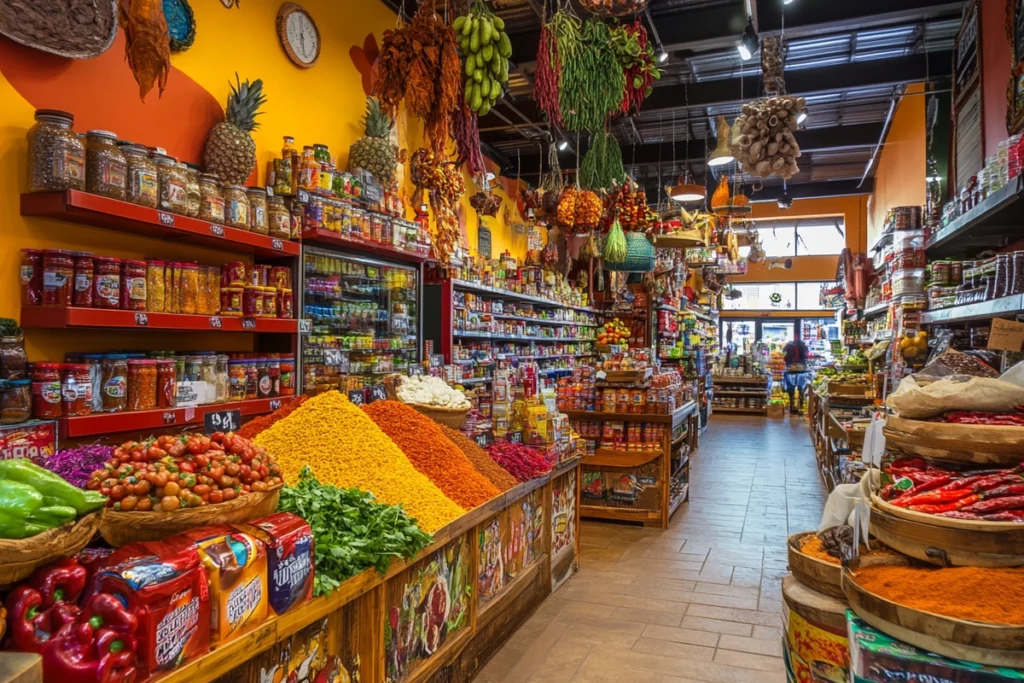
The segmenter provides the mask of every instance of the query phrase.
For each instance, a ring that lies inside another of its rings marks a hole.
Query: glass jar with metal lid
[[[198,217],[200,213],[201,199],[201,192],[199,182],[199,171],[195,168],[183,163],[178,164],[184,174],[186,181],[186,212],[189,217]]]
[[[246,230],[250,230],[249,218],[250,208],[248,199],[245,191],[241,186],[235,185],[230,185],[223,188],[224,211],[225,215],[225,223],[232,227]]]
[[[185,215],[187,211],[187,180],[184,173],[184,166],[178,164],[173,158],[160,155],[154,155],[154,160],[156,164],[158,173],[159,193],[158,208],[170,212]]]
[[[249,201],[250,209],[249,218],[250,230],[255,233],[263,235],[267,235],[269,230],[268,225],[267,202],[267,194],[265,189],[261,187],[250,187],[246,189],[246,195]]]
[[[268,233],[270,237],[282,239],[291,239],[291,216],[286,206],[282,197],[275,196],[267,197],[267,207]]]
[[[40,109],[35,112],[36,123],[28,132],[29,161],[29,192],[58,191],[70,189],[84,190],[86,178],[85,145],[72,129],[74,118],[71,113],[55,110]]]
[[[87,133],[86,144],[86,188],[88,192],[111,198],[124,200],[126,196],[127,164],[125,156],[118,147],[116,134],[108,131],[92,130]]]
[[[149,157],[146,149],[142,145],[126,144],[121,146],[121,150],[125,157],[127,170],[125,199],[129,202],[155,209],[158,203],[158,177],[156,164]]]
[[[215,223],[223,223],[225,219],[225,211],[224,200],[217,177],[211,174],[200,174],[199,179],[199,187],[201,196],[199,218]]]

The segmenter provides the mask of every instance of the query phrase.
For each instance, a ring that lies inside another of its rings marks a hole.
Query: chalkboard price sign
[[[522,444],[523,440],[523,436],[522,432],[517,431],[515,432],[509,432],[507,435],[507,439],[510,443],[517,444]]]
[[[492,239],[491,230],[481,224],[478,229],[478,250],[479,256],[483,259],[492,259]]]
[[[354,390],[348,392],[348,397],[350,401],[355,405],[360,406],[365,403],[365,398],[363,390]]]
[[[224,432],[235,431],[241,427],[241,411],[237,409],[233,410],[215,411],[204,414],[204,431],[208,432],[216,432],[220,431]]]
[[[370,395],[369,402],[373,402],[387,399],[387,395],[385,387],[382,385],[374,385],[370,390]]]

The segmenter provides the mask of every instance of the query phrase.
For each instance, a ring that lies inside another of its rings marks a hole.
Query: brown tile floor
[[[826,496],[817,475],[814,454],[805,421],[795,418],[769,420],[760,417],[715,415],[692,463],[690,501],[676,512],[667,530],[585,521],[581,531],[580,572],[548,599],[491,660],[476,679],[481,683],[694,683],[780,683],[786,681],[781,652],[781,579],[787,572],[785,541],[790,533],[817,527]]]

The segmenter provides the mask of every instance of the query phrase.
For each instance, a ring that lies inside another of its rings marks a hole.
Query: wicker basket
[[[99,530],[105,540],[114,547],[120,547],[132,542],[145,541],[159,541],[180,532],[214,524],[246,522],[275,513],[278,505],[281,486],[267,492],[246,494],[231,501],[218,504],[169,512],[119,512],[105,507],[99,521]]]
[[[0,585],[8,585],[26,578],[37,568],[64,557],[75,555],[88,544],[95,534],[100,518],[100,513],[91,513],[75,521],[26,539],[10,540],[0,540]]]
[[[637,232],[630,232],[625,235],[627,246],[627,256],[621,263],[604,263],[604,269],[621,272],[633,272],[646,273],[654,270],[656,258],[654,247],[644,234]]]
[[[469,411],[469,407],[462,409],[453,409],[409,403],[409,406],[438,423],[449,427],[455,430],[460,430],[464,422]]]
[[[594,14],[601,16],[623,16],[643,11],[648,4],[648,0],[581,0],[581,3],[586,10]]]

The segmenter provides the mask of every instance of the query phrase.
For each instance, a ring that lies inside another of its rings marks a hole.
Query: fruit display
[[[909,360],[918,358],[927,354],[927,342],[928,340],[926,331],[921,330],[914,334],[908,334],[901,338],[899,342],[899,348],[904,358]]]
[[[511,41],[505,31],[504,19],[494,14],[481,0],[474,0],[467,15],[457,17],[452,24],[458,38],[459,50],[463,60],[463,73],[465,77],[465,101],[472,111],[480,116],[486,115],[499,97],[508,81],[509,59],[512,55]]]
[[[256,164],[256,146],[251,134],[259,125],[255,120],[267,99],[262,90],[262,80],[241,82],[236,73],[236,85],[230,85],[231,91],[227,101],[225,120],[217,123],[211,130],[208,136],[204,153],[204,164],[207,172],[216,176],[224,183],[230,185],[244,185]]]
[[[364,119],[364,135],[351,145],[349,153],[349,165],[352,170],[363,169],[372,174],[378,182],[387,187],[394,181],[398,159],[398,148],[390,141],[391,122],[382,110],[378,99],[371,97],[367,99],[366,113]]]
[[[618,317],[606,322],[598,334],[597,341],[598,344],[616,345],[628,343],[630,336],[630,328]]]
[[[21,539],[31,537],[63,525],[102,507],[104,502],[100,495],[79,489],[58,475],[43,468],[24,458],[0,461],[0,539]]]
[[[129,441],[116,448],[112,458],[104,468],[93,473],[87,485],[91,491],[97,491],[107,498],[105,506],[120,511],[161,511],[166,512],[227,502],[251,492],[262,493],[281,485],[283,481],[281,470],[262,447],[232,433],[217,432],[210,436],[188,432],[178,436],[165,435],[140,442]]]

